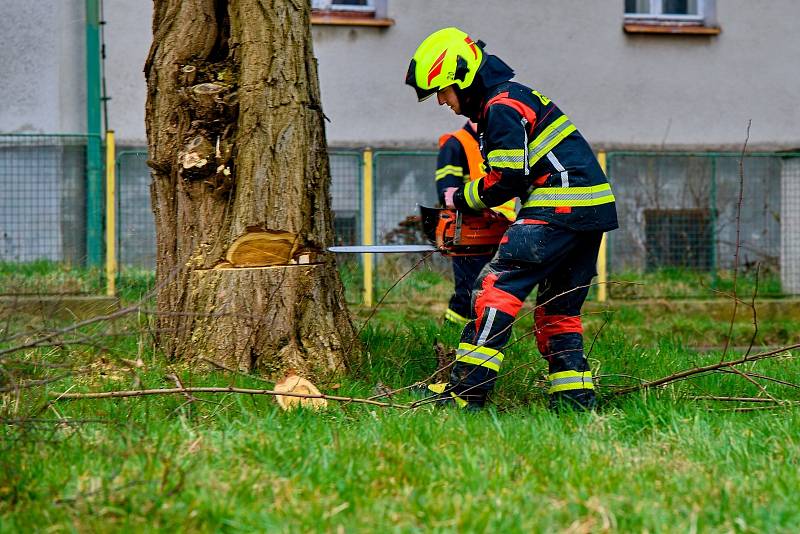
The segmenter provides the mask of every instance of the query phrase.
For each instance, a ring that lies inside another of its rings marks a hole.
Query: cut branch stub
[[[196,66],[191,65],[186,65],[181,68],[181,72],[183,79],[183,85],[188,86],[194,84],[195,79],[197,72]]]
[[[246,233],[235,240],[227,251],[225,259],[232,267],[256,267],[287,264],[292,260],[299,247],[299,235],[288,232],[277,230],[265,230]]]
[[[190,140],[179,154],[179,159],[182,169],[186,170],[191,169],[199,169],[207,165],[214,153],[214,149],[209,141],[204,136],[195,136]]]
[[[213,110],[223,102],[221,98],[227,89],[226,86],[214,83],[203,83],[191,87],[191,96],[194,101],[197,108],[196,112],[196,116],[204,116],[206,117],[214,115]]]

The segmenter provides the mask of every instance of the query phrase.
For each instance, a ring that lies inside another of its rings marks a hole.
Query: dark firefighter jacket
[[[436,175],[435,176],[439,201],[444,205],[444,193],[447,188],[454,187],[458,188],[470,181],[479,179],[485,175],[483,157],[480,151],[478,135],[468,123],[459,130],[440,136]],[[498,206],[491,208],[496,212],[513,221],[516,215],[514,198]]]
[[[513,81],[504,81],[488,88],[482,98],[477,117],[482,152],[486,161],[486,176],[467,183],[455,193],[454,202],[456,208],[478,210],[499,205],[518,196],[523,203],[517,219],[536,219],[578,231],[608,231],[618,227],[614,197],[607,179],[589,145],[569,119],[550,99],[536,91]]]

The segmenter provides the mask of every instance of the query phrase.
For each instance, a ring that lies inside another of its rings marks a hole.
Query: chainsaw
[[[339,253],[405,253],[438,252],[446,256],[469,256],[490,254],[494,252],[511,223],[504,217],[489,210],[474,214],[447,208],[435,208],[420,206],[422,227],[429,244],[398,245],[357,245],[328,247],[329,251]]]

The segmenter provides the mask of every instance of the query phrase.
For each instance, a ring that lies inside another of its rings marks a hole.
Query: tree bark
[[[303,0],[154,0],[153,43],[145,67],[148,91],[146,123],[153,180],[151,189],[157,236],[158,338],[160,348],[170,357],[191,359],[205,356],[249,372],[257,368],[276,377],[290,368],[316,377],[342,368],[355,337],[333,255],[323,251],[333,237],[329,190],[330,174],[315,60],[311,46],[309,1]],[[279,235],[291,257],[284,265],[253,267],[251,254],[245,268],[231,264],[229,250],[234,242],[258,243],[260,239],[246,239],[249,234]]]

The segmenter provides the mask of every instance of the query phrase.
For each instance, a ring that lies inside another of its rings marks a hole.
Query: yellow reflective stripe
[[[456,361],[478,366],[485,367],[498,372],[503,361],[503,353],[495,349],[482,346],[478,346],[461,342],[458,347],[456,357]]]
[[[478,210],[486,208],[485,204],[481,200],[478,192],[479,190],[479,185],[482,179],[477,179],[466,184],[464,190],[464,196],[468,206],[474,210]]]
[[[516,218],[517,213],[516,208],[516,199],[512,199],[501,205],[491,208],[491,210],[506,217],[508,220],[513,222]]]
[[[522,169],[525,161],[525,149],[498,149],[490,152],[487,157],[486,161],[490,167],[497,168]]]
[[[528,155],[529,159],[528,163],[531,167],[549,152],[565,138],[570,134],[577,130],[566,115],[562,115],[545,128],[528,146]]]
[[[599,185],[583,187],[568,187],[564,188],[554,187],[547,187],[534,189],[527,200],[522,207],[555,207],[564,206],[573,207],[592,206],[615,202],[615,198],[611,190],[610,183],[599,184]]]
[[[452,165],[447,165],[443,167],[438,169],[437,169],[435,173],[435,177],[437,181],[447,176],[451,175],[460,178],[464,176],[463,167]]]
[[[448,382],[442,382],[438,383],[428,384],[427,389],[435,393],[440,394],[445,390],[448,385]]]
[[[582,389],[594,389],[591,371],[582,372],[574,371],[564,371],[548,375],[552,386],[548,390],[548,394],[564,391]]]
[[[468,404],[468,402],[452,392],[450,392],[451,397],[453,398],[458,408],[465,408]]]
[[[470,321],[468,318],[461,315],[451,309],[448,308],[445,313],[445,320],[449,321],[462,326],[466,325]]]

